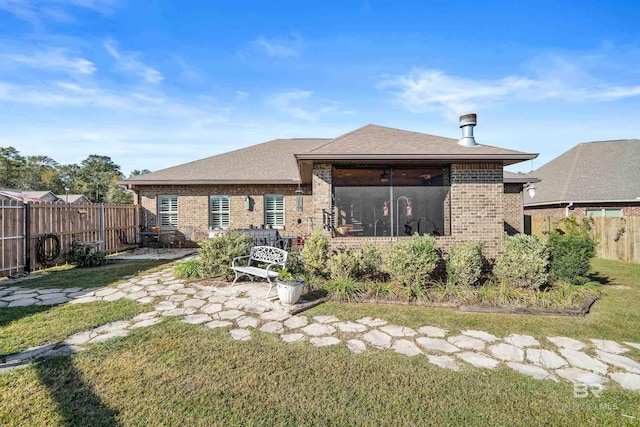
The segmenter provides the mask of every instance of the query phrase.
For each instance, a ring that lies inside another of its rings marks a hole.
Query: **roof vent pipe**
[[[478,145],[475,140],[473,133],[473,129],[477,122],[477,118],[476,114],[468,114],[460,116],[460,128],[462,128],[462,137],[459,139],[458,144],[467,147],[474,147]]]

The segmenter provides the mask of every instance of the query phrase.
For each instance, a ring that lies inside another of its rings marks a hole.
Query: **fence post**
[[[100,205],[99,213],[99,217],[100,237],[101,242],[102,240],[101,247],[101,251],[105,252],[106,251],[105,232],[105,220],[104,216],[105,212],[104,208],[104,204]]]
[[[134,227],[135,225],[134,234],[134,240],[137,246],[140,242],[140,238],[139,234],[140,230],[140,220],[139,216],[140,212],[140,205],[136,204],[134,210]]]
[[[23,222],[23,237],[24,235],[23,247],[25,270],[30,273],[32,271],[31,266],[31,260],[30,229],[29,225],[30,223],[30,209],[28,203],[23,203],[23,216],[22,214]]]

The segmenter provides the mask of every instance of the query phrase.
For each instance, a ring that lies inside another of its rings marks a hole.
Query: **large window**
[[[275,228],[282,228],[284,225],[284,195],[265,195],[264,200],[265,224],[271,226]]]
[[[333,175],[334,226],[337,234],[347,236],[405,236],[417,233],[421,235],[450,235],[449,226],[446,217],[449,183],[448,168],[438,167],[393,167],[381,168],[377,166],[358,168],[335,168]]]
[[[622,209],[614,208],[601,208],[597,209],[586,209],[586,216],[591,217],[622,217],[623,213]]]
[[[160,195],[158,198],[158,223],[161,228],[166,229],[176,229],[178,226],[178,196],[174,195]]]
[[[230,222],[230,201],[229,196],[212,195],[210,198],[210,228],[215,229],[225,229],[229,228]]]

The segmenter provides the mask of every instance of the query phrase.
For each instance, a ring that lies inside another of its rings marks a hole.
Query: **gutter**
[[[122,185],[129,189],[135,186],[162,185],[275,185],[296,185],[301,183],[300,179],[289,179],[287,180],[282,179],[278,180],[270,180],[266,181],[252,180],[141,180],[133,181],[129,180],[119,181],[116,182],[117,185]]]
[[[554,201],[535,203],[530,203],[523,205],[526,207],[549,206],[550,205],[578,204],[609,203],[640,203],[640,199],[620,199],[616,200],[584,200],[562,201]]]

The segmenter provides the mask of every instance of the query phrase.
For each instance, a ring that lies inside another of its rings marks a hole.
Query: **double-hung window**
[[[227,229],[230,225],[230,200],[229,196],[221,195],[210,195],[210,229]]]
[[[264,201],[265,209],[264,207],[265,217],[265,224],[271,226],[275,228],[280,228],[284,227],[284,195],[264,195]]]
[[[158,198],[158,223],[161,228],[166,229],[177,229],[178,225],[178,195],[160,195]]]

